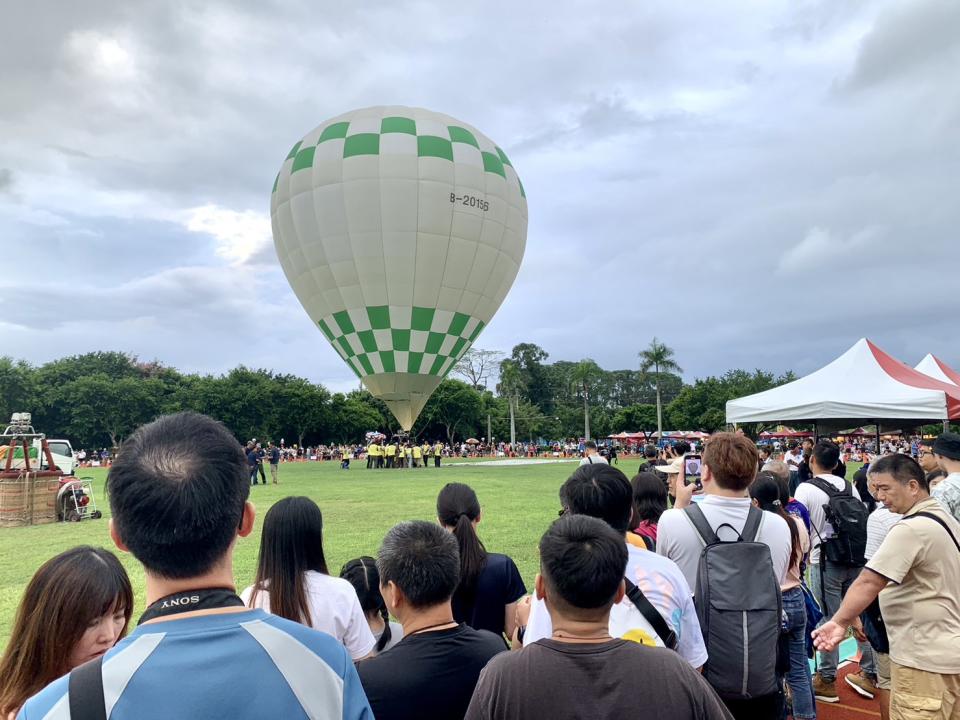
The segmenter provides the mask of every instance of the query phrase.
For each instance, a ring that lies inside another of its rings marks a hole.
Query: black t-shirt
[[[530,718],[562,718],[566,720],[649,717],[659,720],[730,720],[730,714],[705,680],[673,651],[618,639],[596,644],[575,644],[542,639],[518,652],[509,653],[493,659],[481,675],[466,716],[467,720],[526,720]]]
[[[506,649],[502,639],[486,631],[476,630],[462,624],[453,629],[419,633],[405,637],[390,650],[359,663],[357,667],[362,684],[376,720],[419,720],[424,717],[433,720],[463,720],[480,673],[490,659]]]
[[[488,552],[486,564],[477,579],[474,593],[456,593],[452,599],[453,615],[458,622],[463,622],[476,629],[484,629],[500,636],[504,631],[505,606],[516,601],[526,594],[526,588],[514,561],[506,555]]]

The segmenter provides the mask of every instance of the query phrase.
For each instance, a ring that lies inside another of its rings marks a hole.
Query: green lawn
[[[325,516],[325,550],[330,570],[336,574],[346,561],[362,554],[374,555],[385,532],[397,522],[409,519],[435,519],[435,502],[438,491],[446,482],[459,481],[469,483],[478,493],[484,513],[479,532],[489,550],[508,554],[517,562],[529,590],[537,568],[537,542],[549,523],[556,519],[559,506],[558,489],[575,467],[574,462],[513,467],[456,466],[451,464],[441,468],[369,471],[361,464],[342,472],[337,462],[283,464],[280,468],[281,485],[251,488],[251,498],[257,507],[258,519],[254,534],[239,541],[235,559],[235,572],[238,589],[248,586],[254,577],[263,514],[277,500],[288,495],[305,495],[317,500]],[[0,528],[0,647],[5,646],[23,589],[36,569],[48,558],[75,545],[84,544],[113,548],[108,532],[109,508],[102,490],[106,470],[81,470],[79,475],[93,477],[104,519],[24,528]],[[138,611],[143,608],[144,575],[130,554],[120,554],[134,585]],[[638,462],[629,459],[621,465],[627,471],[634,471]]]

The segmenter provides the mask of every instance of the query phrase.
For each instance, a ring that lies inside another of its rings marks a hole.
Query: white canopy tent
[[[954,370],[932,354],[928,354],[914,369],[928,376],[945,383],[960,386],[960,373]]]
[[[960,387],[942,382],[908,366],[884,352],[865,337],[831,363],[817,371],[795,381],[767,391],[729,401],[726,406],[727,421],[731,423],[793,421],[815,422],[823,430],[843,428],[869,421],[879,426],[902,427],[905,420],[914,420],[920,423],[960,418]]]

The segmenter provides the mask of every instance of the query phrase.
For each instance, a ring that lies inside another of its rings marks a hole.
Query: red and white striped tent
[[[914,368],[918,371],[933,378],[946,383],[960,386],[960,374],[934,355],[929,354]]]
[[[729,401],[726,406],[727,421],[731,423],[788,421],[827,422],[828,426],[849,427],[861,420],[869,420],[882,426],[907,420],[928,421],[960,419],[960,386],[943,382],[908,366],[884,352],[865,337],[831,363],[817,371],[795,381],[767,391]],[[854,421],[838,425],[841,421]]]

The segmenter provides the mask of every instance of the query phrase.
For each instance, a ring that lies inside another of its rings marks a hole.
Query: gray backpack
[[[700,558],[695,593],[695,604],[709,658],[704,669],[705,678],[721,697],[728,700],[757,698],[775,693],[779,688],[776,674],[782,607],[782,601],[779,582],[775,575],[769,546],[756,540],[763,514],[761,509],[751,506],[743,531],[734,542],[719,539],[700,508],[694,504],[684,510],[705,544]],[[727,527],[736,532],[729,524],[716,528]]]

